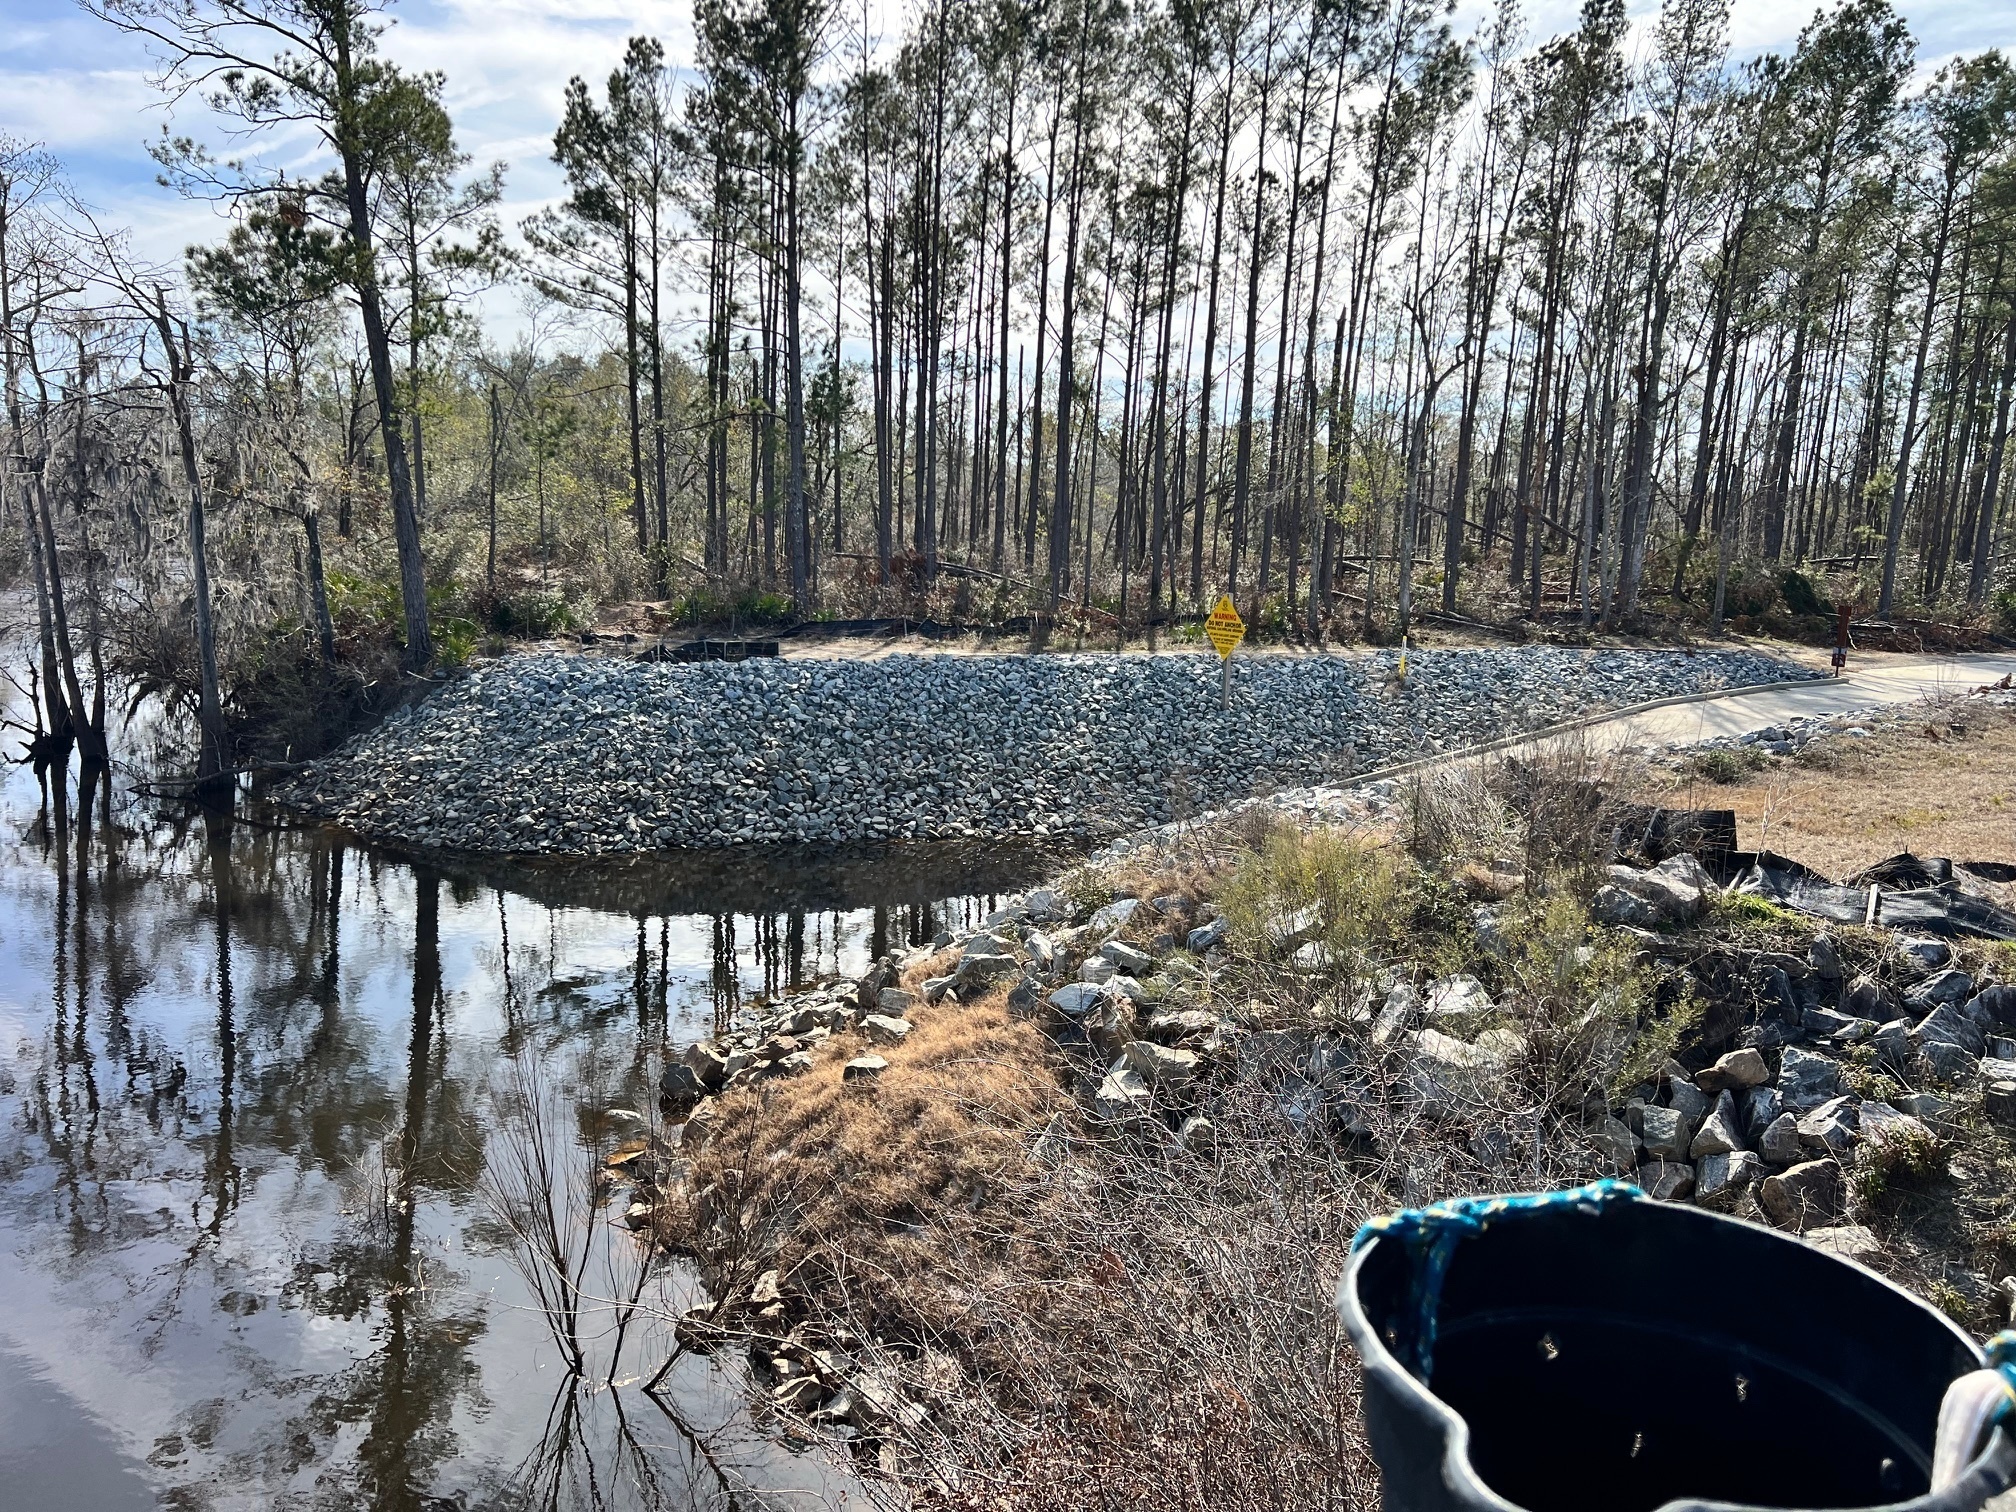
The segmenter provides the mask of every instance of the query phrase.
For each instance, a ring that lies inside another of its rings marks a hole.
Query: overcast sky
[[[503,218],[508,227],[558,194],[558,176],[547,155],[567,77],[577,73],[599,81],[619,59],[626,37],[642,32],[660,37],[676,65],[691,61],[690,5],[687,0],[403,0],[384,46],[404,66],[443,71],[448,102],[462,145],[480,163],[503,159],[509,166]],[[60,157],[82,195],[111,219],[131,226],[140,252],[171,260],[190,242],[216,240],[223,227],[213,206],[188,203],[157,184],[145,148],[165,127],[218,141],[201,107],[192,101],[171,114],[150,86],[146,51],[62,0],[0,0],[0,132],[43,145]],[[1909,0],[1900,6],[1917,38],[1921,71],[1952,55],[1997,46],[2016,53],[2016,5],[2009,0]],[[1731,42],[1739,56],[1790,45],[1815,8],[1803,0],[1734,0]],[[1529,5],[1530,35],[1537,40],[1574,26],[1579,0],[1539,0]],[[904,0],[870,0],[872,25],[892,36],[900,28]],[[486,313],[495,325],[516,325],[510,300],[492,299]],[[1459,30],[1467,35],[1483,4],[1465,0]],[[1653,0],[1631,0],[1633,17],[1648,17],[1657,9]]]

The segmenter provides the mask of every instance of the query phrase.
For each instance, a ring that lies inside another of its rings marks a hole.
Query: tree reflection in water
[[[641,1285],[634,1238],[605,1211],[578,1223],[587,1243],[579,1375],[569,1373],[483,1190],[496,1156],[511,1066],[535,1064],[556,1118],[554,1151],[582,1179],[621,1130],[612,1108],[650,1116],[664,1050],[711,1031],[746,995],[847,968],[979,913],[1046,864],[1041,856],[910,849],[895,857],[764,854],[566,866],[402,858],[257,812],[237,818],[143,797],[129,775],[60,764],[0,776],[0,1140],[0,1349],[20,1358],[69,1404],[62,1455],[122,1464],[148,1505],[195,1509],[675,1508],[845,1502],[845,1474],[769,1440],[745,1412],[737,1381],[706,1361],[686,1356],[647,1394],[692,1278],[666,1261]],[[144,729],[114,747],[142,750]]]

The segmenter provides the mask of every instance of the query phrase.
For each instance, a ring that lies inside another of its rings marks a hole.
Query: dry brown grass
[[[1742,847],[1768,848],[1840,878],[1899,851],[1967,860],[2016,861],[2016,711],[1963,701],[1930,710],[1924,717],[1866,739],[1830,735],[1813,755],[1762,770],[1729,785],[1684,780],[1656,797],[1690,806],[1735,808]]]
[[[1009,1015],[1003,990],[968,1005],[950,1003],[913,1010],[911,1035],[899,1046],[871,1046],[858,1035],[837,1036],[823,1047],[809,1073],[741,1089],[722,1098],[717,1133],[696,1159],[692,1187],[733,1198],[739,1232],[760,1233],[765,1263],[779,1271],[785,1289],[830,1307],[851,1294],[857,1313],[894,1338],[960,1329],[944,1290],[928,1281],[938,1255],[917,1236],[935,1214],[981,1211],[1026,1176],[1026,1143],[1035,1127],[1067,1105],[1036,1028]],[[841,1079],[847,1060],[872,1050],[890,1063],[876,1080],[847,1084]],[[700,1220],[727,1204],[697,1199]]]

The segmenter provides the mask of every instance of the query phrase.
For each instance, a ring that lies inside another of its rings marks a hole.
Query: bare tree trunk
[[[157,289],[154,321],[168,367],[166,387],[175,425],[185,484],[189,492],[188,530],[193,581],[199,664],[199,716],[200,744],[197,773],[199,785],[213,786],[227,780],[227,737],[222,716],[205,533],[206,519],[205,492],[197,454],[187,388],[193,377],[186,327],[179,332],[169,313],[165,293]],[[397,443],[396,423],[387,437],[388,455]]]

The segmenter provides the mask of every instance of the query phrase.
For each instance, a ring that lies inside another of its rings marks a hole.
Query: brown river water
[[[112,775],[26,765],[10,732],[0,773],[0,1507],[75,1512],[151,1509],[628,1509],[858,1505],[861,1495],[842,1465],[752,1416],[732,1372],[685,1355],[649,1393],[642,1389],[669,1353],[670,1318],[698,1295],[678,1261],[660,1267],[622,1330],[612,1299],[635,1244],[607,1207],[568,1231],[591,1258],[577,1322],[588,1367],[571,1376],[497,1216],[495,1169],[527,1067],[557,1111],[557,1144],[581,1173],[649,1108],[664,1049],[706,1034],[747,995],[842,970],[976,916],[1055,865],[1050,857],[996,845],[816,855],[786,851],[535,865],[397,855],[242,804],[236,819],[147,795],[143,749],[162,730],[143,716],[115,733]],[[6,690],[6,717],[24,719],[20,694]]]

